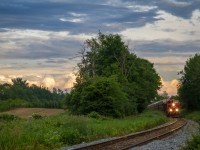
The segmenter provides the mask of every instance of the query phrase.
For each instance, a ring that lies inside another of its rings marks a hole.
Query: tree
[[[138,57],[134,54],[129,52],[128,46],[122,41],[121,37],[117,34],[112,34],[106,35],[99,32],[97,38],[88,39],[84,44],[83,48],[80,52],[82,60],[78,65],[79,69],[78,71],[75,85],[70,94],[66,98],[69,110],[73,113],[88,113],[93,109],[86,109],[85,107],[91,108],[89,104],[93,105],[95,101],[100,101],[101,99],[103,104],[104,98],[100,99],[96,97],[92,100],[91,96],[98,86],[103,93],[104,88],[100,88],[98,84],[92,80],[102,78],[106,81],[110,79],[110,77],[115,77],[117,83],[115,85],[113,82],[113,86],[117,86],[119,84],[118,92],[114,90],[116,93],[113,92],[110,96],[110,100],[115,99],[115,95],[121,94],[121,97],[125,92],[127,99],[120,99],[121,102],[128,103],[125,107],[124,115],[131,115],[144,110],[150,101],[156,97],[157,91],[160,87],[161,83],[160,78],[153,67],[153,64],[146,60]],[[118,109],[115,106],[114,108],[115,102],[117,106],[118,101],[113,100],[114,103],[108,103],[113,106],[108,107],[107,112],[113,112],[112,109]],[[87,89],[91,89],[91,93]],[[85,102],[88,105],[84,105]],[[109,115],[112,116],[112,114]]]
[[[19,86],[24,88],[28,87],[28,85],[27,81],[22,79],[23,78],[14,78],[16,79],[12,79],[13,85],[14,86]]]
[[[184,65],[184,70],[179,73],[183,76],[180,78],[179,85],[180,83],[178,91],[180,98],[184,105],[188,110],[200,110],[200,54],[195,54],[195,55],[187,60],[185,66]]]
[[[61,106],[61,104],[65,96],[62,90],[54,88],[52,92],[47,89],[47,88],[39,86],[33,85],[29,86],[26,80],[24,80],[21,78],[17,78],[12,80],[13,84],[9,84],[5,83],[6,84],[0,84],[0,100],[8,101],[8,105],[10,99],[15,105],[12,106],[18,106],[19,108],[18,101],[26,102],[25,104],[29,106],[30,107],[39,107],[60,108]],[[24,102],[21,106],[23,107],[24,106]],[[10,106],[7,108],[11,108]]]

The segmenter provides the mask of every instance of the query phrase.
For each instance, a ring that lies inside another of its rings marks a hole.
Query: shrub
[[[10,114],[0,114],[0,120],[11,121],[9,120],[14,120],[18,119],[18,117],[14,115]]]
[[[100,119],[102,116],[98,113],[94,111],[92,111],[92,112],[88,114],[88,117],[96,119]]]
[[[71,128],[67,128],[66,130],[62,132],[61,137],[61,141],[65,144],[72,145],[76,144],[81,143],[84,139],[83,135],[76,129]]]
[[[93,79],[91,79],[86,83],[80,85],[76,85],[80,87],[75,88],[77,89],[72,90],[71,95],[66,98],[67,104],[68,104],[68,108],[72,113],[77,114],[83,114],[85,115],[90,113],[94,111],[99,113],[100,115],[113,117],[117,118],[125,116],[125,109],[128,105],[128,99],[126,93],[122,91],[120,84],[115,80],[117,79],[110,77],[111,78],[97,77]]]
[[[39,119],[43,118],[43,116],[39,114],[35,113],[33,113],[32,116],[33,119]]]

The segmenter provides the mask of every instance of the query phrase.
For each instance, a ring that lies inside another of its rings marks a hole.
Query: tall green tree
[[[180,80],[180,83],[178,91],[180,98],[184,105],[188,110],[200,110],[200,54],[195,54],[195,55],[187,60],[185,66],[184,65],[184,70],[179,73],[182,75],[182,76]]]
[[[161,87],[160,78],[154,69],[153,64],[146,60],[138,57],[134,54],[130,52],[128,46],[122,41],[121,37],[117,34],[112,34],[106,35],[100,32],[99,32],[97,38],[88,39],[84,44],[83,48],[80,52],[81,56],[81,61],[78,65],[79,69],[77,74],[76,83],[71,93],[67,98],[68,104],[69,109],[73,112],[80,112],[77,110],[84,110],[85,104],[83,103],[87,103],[87,107],[90,103],[92,106],[92,101],[88,102],[86,98],[81,98],[83,93],[86,95],[83,91],[84,91],[92,84],[94,88],[99,85],[92,82],[93,78],[101,77],[105,80],[108,80],[109,78],[115,76],[117,84],[113,84],[113,86],[120,85],[121,92],[113,92],[110,96],[113,100],[115,95],[117,95],[120,97],[118,93],[125,94],[127,99],[120,99],[121,103],[127,104],[126,100],[128,99],[128,104],[121,107],[126,108],[123,115],[129,115],[133,114],[137,112],[142,112],[146,107],[149,102],[157,96],[157,90]],[[106,110],[102,107],[103,111],[100,113],[106,112],[110,112],[112,111]],[[99,100],[99,98],[94,98],[93,96],[94,100],[93,101]],[[113,103],[109,103],[109,105],[116,105]],[[103,92],[103,88],[100,88],[100,91]],[[93,95],[96,95],[93,89],[91,92],[94,92]],[[109,109],[113,108],[115,107],[110,106]],[[86,97],[91,99],[91,97]],[[89,93],[88,91],[85,93]]]

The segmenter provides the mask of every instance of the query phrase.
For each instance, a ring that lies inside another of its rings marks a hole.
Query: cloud
[[[95,36],[99,29],[104,33],[118,33],[123,36],[124,40],[130,43],[130,48],[139,56],[147,59],[154,63],[156,69],[170,87],[170,82],[174,79],[178,78],[177,72],[182,70],[185,60],[196,53],[200,51],[200,30],[199,26],[200,22],[200,0],[159,0],[161,1],[153,0],[103,0],[99,1],[89,0],[25,0],[2,0],[0,4],[0,51],[0,56],[1,80],[6,81],[12,79],[9,74],[15,76],[22,75],[30,84],[34,83],[36,84],[40,83],[44,80],[46,85],[52,87],[53,85],[60,88],[70,88],[75,78],[70,74],[73,70],[80,58],[71,59],[77,54],[85,40]],[[50,77],[49,81],[44,78]]]
[[[172,5],[178,7],[184,7],[189,6],[193,3],[189,2],[185,2],[183,1],[181,2],[182,1],[171,0],[163,0],[163,2],[168,3],[170,5]]]
[[[18,2],[13,0],[12,3],[5,1],[4,5],[0,5],[0,13],[2,14],[0,17],[0,28],[8,28],[27,29],[53,31],[64,31],[68,30],[72,33],[93,33],[98,30],[111,31],[109,30],[117,31],[129,27],[143,25],[149,21],[153,22],[157,19],[152,18],[156,15],[155,10],[156,6],[141,5],[137,5],[137,3],[125,3],[119,0],[113,1],[107,1],[103,0],[98,2],[94,1],[85,0],[85,1],[48,1],[36,1],[32,2],[22,1]],[[120,24],[119,28],[112,29],[104,25],[107,24],[111,24],[116,23]],[[24,9],[19,9],[22,7],[15,7],[16,5],[20,5],[24,7]]]
[[[7,83],[12,83],[11,79],[3,75],[0,75],[0,84]]]
[[[163,86],[162,87],[159,92],[159,93],[163,93],[165,91],[170,95],[177,95],[177,87],[179,82],[177,81],[179,80],[174,79],[170,81],[165,81],[162,79],[161,81]]]
[[[29,85],[30,87],[32,85],[41,86],[40,81],[31,81],[27,80],[27,82]]]
[[[72,12],[70,14],[75,17],[84,17],[88,15],[84,13],[80,13]]]
[[[49,87],[47,88],[52,89],[54,87],[55,87],[56,82],[55,81],[53,77],[45,77],[42,82],[42,85],[45,87]]]
[[[62,18],[58,19],[64,22],[68,22],[79,23],[83,23],[84,21],[84,20],[79,18],[69,19]]]
[[[159,14],[155,17],[161,19],[157,21],[153,24],[146,24],[145,26],[134,28],[130,28],[120,32],[120,34],[124,36],[129,39],[134,40],[148,41],[153,40],[166,40],[168,39],[176,41],[190,41],[199,40],[200,34],[200,30],[199,26],[200,22],[200,19],[196,19],[200,17],[200,12],[199,10],[195,10],[192,15],[191,19],[185,19],[174,16],[164,11],[161,10],[156,13]],[[193,34],[190,33],[192,32]]]
[[[70,90],[74,85],[75,81],[75,77],[73,76],[69,76],[67,79],[67,80],[64,85],[64,88]]]
[[[148,57],[150,58],[146,57],[146,59],[147,59],[151,62],[152,62],[158,65],[170,65],[168,66],[173,65],[181,65],[185,64],[185,62],[187,59],[187,57],[177,57],[172,56],[168,57]]]
[[[92,35],[83,34],[71,35],[69,32],[65,31],[61,31],[57,32],[53,31],[31,30],[27,29],[28,30],[16,29],[6,29],[6,32],[0,32],[0,37],[1,37],[0,41],[3,41],[2,42],[0,46],[1,52],[0,58],[4,59],[5,58],[10,58],[31,59],[52,58],[66,58],[74,56],[78,51],[85,40],[92,37]],[[6,41],[4,40],[1,39],[6,39]]]

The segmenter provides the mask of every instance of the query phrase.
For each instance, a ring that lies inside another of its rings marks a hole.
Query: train
[[[153,109],[164,111],[168,117],[180,117],[181,113],[180,114],[181,110],[180,112],[181,106],[180,101],[172,99],[167,99],[153,103],[148,106],[148,108]]]

